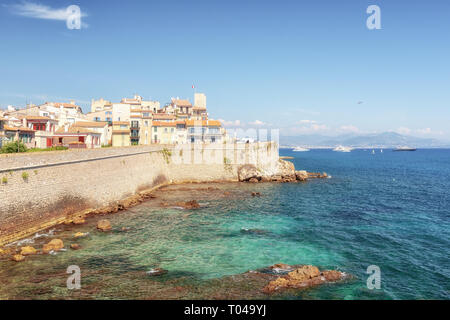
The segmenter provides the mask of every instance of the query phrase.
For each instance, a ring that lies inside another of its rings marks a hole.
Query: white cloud
[[[406,127],[401,127],[397,129],[396,132],[400,134],[406,134],[406,135],[410,134],[412,130]]]
[[[418,129],[417,132],[418,133],[424,135],[432,134],[433,133],[431,128],[426,128],[422,129]]]
[[[301,120],[296,123],[298,124],[302,124],[300,125],[305,124],[310,124],[317,123],[317,121],[313,120]]]
[[[222,119],[217,119],[226,127],[241,127],[242,125],[241,121],[239,120],[232,120],[230,121]]]
[[[250,122],[249,124],[254,126],[258,126],[265,125],[266,123],[259,120],[255,120],[254,122]]]
[[[359,128],[355,127],[357,126],[349,125],[343,125],[345,126],[341,126],[340,129],[341,131],[348,132],[356,133],[360,132]]]
[[[66,21],[70,17],[71,13],[65,8],[56,9],[45,5],[25,1],[19,4],[16,4],[9,6],[14,14],[26,17],[40,19],[51,20]],[[81,27],[85,28],[88,26],[86,23],[82,22]],[[82,18],[87,16],[87,14],[81,11],[81,16]]]

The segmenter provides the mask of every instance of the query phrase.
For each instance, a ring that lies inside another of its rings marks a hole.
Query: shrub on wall
[[[20,141],[13,141],[15,142],[10,142],[6,144],[0,149],[0,153],[10,153],[25,152],[27,151],[27,147]]]

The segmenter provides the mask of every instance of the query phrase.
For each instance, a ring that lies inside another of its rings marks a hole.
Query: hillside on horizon
[[[450,141],[446,141],[430,138],[422,138],[411,136],[403,135],[393,132],[383,132],[385,133],[359,135],[351,134],[335,136],[313,135],[289,136],[280,136],[280,145],[283,146],[293,147],[297,146],[304,147],[335,147],[340,145],[357,148],[394,148],[402,146],[421,148],[427,148],[450,147]]]

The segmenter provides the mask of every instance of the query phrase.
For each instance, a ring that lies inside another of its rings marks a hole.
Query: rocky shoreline
[[[275,172],[268,172],[260,169],[253,165],[244,165],[238,168],[238,180],[241,182],[253,183],[266,182],[281,182],[285,183],[302,182],[312,179],[319,178],[330,178],[326,173],[311,173],[304,170],[296,171],[293,163],[285,160],[279,159],[277,165]],[[98,208],[90,208],[71,215],[56,224],[73,225],[81,225],[85,223],[87,218],[91,216],[104,215],[120,212],[138,205],[150,199],[156,198],[154,191],[171,183],[165,183],[115,202],[109,205]],[[51,251],[57,251],[64,247],[59,243],[56,249],[47,249],[37,250],[32,247],[25,247],[13,249],[12,247],[0,248],[0,257],[10,256],[13,261],[19,262],[24,260],[26,256],[41,253],[47,254]],[[175,206],[190,210],[199,208],[200,206],[196,200],[175,203]],[[260,192],[252,192],[250,196],[255,197],[261,196]],[[109,231],[108,227],[100,227],[98,229],[104,231]],[[163,202],[162,206],[173,206]],[[101,220],[107,225],[107,220]],[[79,249],[75,243],[74,249]],[[53,245],[49,244],[50,248]]]
[[[244,182],[256,183],[261,182],[292,182],[307,181],[308,179],[321,178],[329,178],[328,173],[316,173],[308,172],[304,170],[296,171],[293,163],[285,160],[279,159],[275,172],[269,172],[258,168],[254,165],[249,164],[241,166],[238,170],[238,177],[239,181]]]

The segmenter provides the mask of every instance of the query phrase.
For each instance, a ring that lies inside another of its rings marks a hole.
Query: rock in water
[[[76,233],[75,233],[74,237],[76,238],[83,237],[87,236],[87,233],[78,232]]]
[[[278,278],[276,280],[270,281],[268,285],[264,287],[263,292],[268,293],[272,293],[279,290],[289,288],[307,288],[325,283],[326,282],[333,282],[338,281],[344,279],[346,275],[340,271],[332,270],[328,270],[321,272],[316,266],[307,265],[296,269],[290,272],[286,275]],[[285,269],[290,266],[282,264],[278,264],[269,268],[274,268],[278,266],[283,267],[279,269]]]
[[[308,175],[307,171],[303,170],[299,170],[301,171],[295,171],[296,179],[299,181],[306,181],[308,179]]]
[[[26,257],[20,254],[15,254],[17,255],[13,255],[12,258],[13,261],[18,262],[23,261],[25,258]]]
[[[104,232],[106,231],[110,231],[112,228],[110,223],[109,220],[103,219],[104,220],[99,220],[97,224],[97,229],[98,229]]]
[[[70,247],[71,249],[76,250],[81,249],[81,246],[79,244],[73,243],[75,244],[71,244]]]
[[[168,271],[164,269],[160,268],[155,268],[153,269],[152,269],[146,272],[147,275],[156,276],[166,274]]]
[[[37,253],[37,251],[34,247],[28,246],[24,246],[26,247],[22,247],[21,250],[20,254],[24,256],[31,255],[33,255]]]
[[[239,167],[238,172],[238,177],[239,181],[248,181],[253,178],[258,180],[261,176],[260,172],[258,170],[255,165],[247,164]]]
[[[64,248],[64,245],[62,240],[58,239],[53,239],[48,243],[43,246],[43,253],[47,254],[48,253],[51,251],[58,251]]]
[[[200,208],[200,207],[199,203],[195,200],[191,200],[191,201],[184,202],[180,202],[176,203],[176,206],[181,207],[185,209],[195,209]]]
[[[80,216],[76,217],[75,217],[72,222],[73,222],[73,224],[77,225],[84,224],[86,222],[84,218]]]
[[[296,281],[305,281],[318,276],[320,275],[320,272],[318,268],[314,266],[308,265],[297,269],[289,273],[288,274],[289,278]]]

